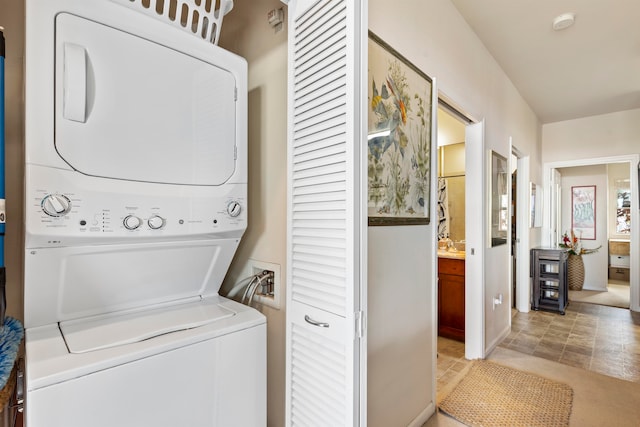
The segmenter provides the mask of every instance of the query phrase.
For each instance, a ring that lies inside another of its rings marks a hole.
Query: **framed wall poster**
[[[369,32],[368,54],[368,225],[400,225],[429,224],[430,192],[432,80],[373,33]]]
[[[596,236],[596,227],[595,223],[596,215],[596,186],[571,186],[572,220],[572,229],[582,240],[595,240]]]

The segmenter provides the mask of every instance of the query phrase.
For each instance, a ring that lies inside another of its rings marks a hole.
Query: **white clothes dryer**
[[[217,295],[247,224],[247,66],[245,60],[177,27],[196,16],[182,9],[174,17],[180,25],[166,25],[147,10],[137,14],[135,7],[148,8],[150,3],[137,0],[26,0],[26,95],[25,271],[26,384],[25,415],[26,427],[125,426],[264,426],[266,422],[266,326],[264,316],[255,310]]]

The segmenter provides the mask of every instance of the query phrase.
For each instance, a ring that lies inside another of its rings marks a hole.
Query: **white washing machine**
[[[264,426],[266,422],[266,319],[256,310],[217,295],[247,224],[247,68],[245,60],[189,33],[189,21],[178,14],[176,25],[171,26],[151,16],[157,10],[135,11],[135,7],[149,8],[149,0],[26,0],[26,143],[24,308],[26,335],[26,427],[195,426]]]

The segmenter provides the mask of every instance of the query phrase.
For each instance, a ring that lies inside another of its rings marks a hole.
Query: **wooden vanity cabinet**
[[[438,258],[438,334],[444,337],[464,342],[465,336],[465,261],[461,259]]]

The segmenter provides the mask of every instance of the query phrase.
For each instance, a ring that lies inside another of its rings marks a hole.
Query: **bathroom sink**
[[[459,259],[465,259],[466,255],[465,251],[454,251],[438,249],[437,253],[438,257],[442,258]]]

